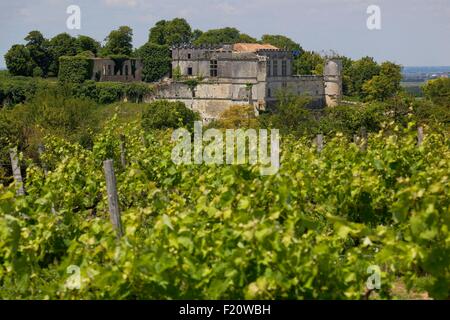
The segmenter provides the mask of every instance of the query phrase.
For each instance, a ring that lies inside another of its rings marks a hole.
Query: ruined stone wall
[[[141,60],[137,59],[129,60],[124,61],[120,70],[115,70],[116,64],[114,60],[106,58],[93,58],[93,69],[92,76],[91,80],[100,81],[108,81],[127,82],[142,81],[142,72],[143,66]],[[134,76],[133,73],[133,68],[134,70]]]

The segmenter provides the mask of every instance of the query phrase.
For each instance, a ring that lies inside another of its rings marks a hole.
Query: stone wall
[[[285,90],[289,92],[293,93],[297,95],[305,95],[311,97],[313,101],[311,105],[315,107],[323,107],[325,102],[325,95],[324,76],[303,76],[293,76],[286,78],[282,77],[274,78],[269,78],[269,82],[267,84],[267,105],[271,106],[275,104],[276,100],[277,94],[280,90]]]
[[[106,58],[93,58],[93,69],[92,76],[91,80],[100,81],[108,81],[127,82],[142,81],[142,71],[143,67],[142,63],[140,59],[132,59],[123,61],[122,66],[120,70],[115,70],[116,63],[114,60]],[[134,66],[134,76],[133,73],[133,64]]]
[[[223,111],[233,105],[241,105],[248,104],[249,100],[249,91],[246,84],[223,83],[207,82],[199,84],[195,89],[195,98],[189,88],[184,82],[171,82],[166,84],[160,84],[156,89],[156,95],[147,97],[144,102],[149,102],[155,99],[165,99],[171,101],[180,101],[185,103],[187,107],[200,113],[204,121],[209,121],[218,118]],[[257,90],[255,86],[252,89],[252,96],[257,96]]]

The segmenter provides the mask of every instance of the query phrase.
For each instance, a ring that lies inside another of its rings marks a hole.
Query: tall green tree
[[[266,34],[262,36],[261,41],[263,43],[267,43],[275,46],[281,49],[285,49],[291,51],[299,51],[299,53],[302,53],[303,51],[302,47],[297,43],[291,39],[285,36],[281,35],[270,35]]]
[[[159,20],[161,21],[156,22],[155,26],[150,29],[149,32],[149,37],[148,41],[151,43],[160,45],[164,45],[166,43],[165,36],[165,27],[168,21],[164,20]]]
[[[238,42],[241,43],[257,43],[257,40],[249,35],[244,33],[240,33]]]
[[[350,71],[353,63],[353,60],[350,58],[339,54],[338,58],[341,59],[342,63],[342,70],[343,90],[343,94],[346,96],[352,95],[351,94],[350,90],[352,86],[351,79]]]
[[[79,53],[86,51],[90,51],[95,55],[97,55],[100,49],[100,43],[94,39],[88,36],[83,35],[79,35],[76,39],[77,51]]]
[[[216,29],[212,29],[205,32],[198,37],[193,43],[197,45],[206,44],[214,44],[231,43],[248,42],[255,43],[257,40],[245,34],[241,34],[240,31],[235,28],[225,27],[227,28]]]
[[[388,61],[381,64],[380,71],[379,75],[376,75],[369,80],[364,83],[362,88],[367,100],[371,100],[384,101],[392,97],[398,93],[401,89],[400,82],[402,78],[401,73],[401,66]]]
[[[203,34],[203,31],[199,30],[200,29],[195,29],[194,31],[193,29],[191,41],[194,42]]]
[[[365,93],[364,93],[362,88],[364,83],[380,73],[380,67],[375,60],[371,57],[366,56],[358,60],[354,61],[348,71],[348,74],[350,78],[350,82],[348,84],[348,91],[349,95],[364,97]]]
[[[8,51],[4,56],[7,68],[12,75],[21,76],[31,76],[34,68],[36,66],[31,58],[31,54],[27,47],[23,45],[15,44]]]
[[[111,31],[107,38],[105,39],[106,43],[102,51],[102,55],[106,56],[109,55],[126,55],[128,56],[132,54],[133,49],[132,42],[133,32],[131,28],[127,26],[122,26],[115,30]]]
[[[423,91],[426,97],[435,103],[441,105],[445,105],[450,108],[450,78],[438,78],[440,79],[429,80],[423,87]]]
[[[49,54],[48,45],[48,40],[45,39],[41,32],[35,30],[30,32],[25,38],[27,42],[25,46],[26,46],[30,53],[31,58],[36,66],[40,68],[45,76],[46,75],[52,60],[51,54]]]
[[[190,26],[185,19],[176,18],[167,23],[165,27],[165,42],[164,44],[168,45],[172,45],[182,43],[187,43],[191,41],[192,35],[192,31]]]
[[[60,33],[54,37],[50,40],[48,46],[48,50],[52,57],[52,60],[48,71],[57,76],[59,69],[59,58],[62,56],[73,56],[77,54],[77,47],[78,47],[76,38],[73,37],[67,33]]]
[[[323,69],[324,59],[321,55],[315,52],[311,51],[303,51],[298,58],[294,59],[294,71],[296,74],[305,75],[321,74]]]
[[[170,21],[162,20],[157,22],[154,27],[151,28],[149,32],[149,42],[156,44],[163,45],[171,45],[183,43],[187,43],[191,42],[192,38],[192,31],[190,26],[186,20],[181,18],[176,18]]]

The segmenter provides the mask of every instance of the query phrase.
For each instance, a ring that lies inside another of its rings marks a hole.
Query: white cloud
[[[223,13],[229,15],[233,15],[239,13],[239,11],[237,7],[229,3],[225,2],[221,3],[220,3],[215,6],[217,10],[218,10]]]
[[[108,6],[121,6],[134,7],[138,4],[137,0],[103,0],[104,3]]]

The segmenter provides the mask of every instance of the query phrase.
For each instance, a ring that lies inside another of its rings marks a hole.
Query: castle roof
[[[233,51],[248,52],[256,52],[262,50],[280,50],[280,49],[270,44],[247,43],[246,43],[237,43],[233,45]]]

